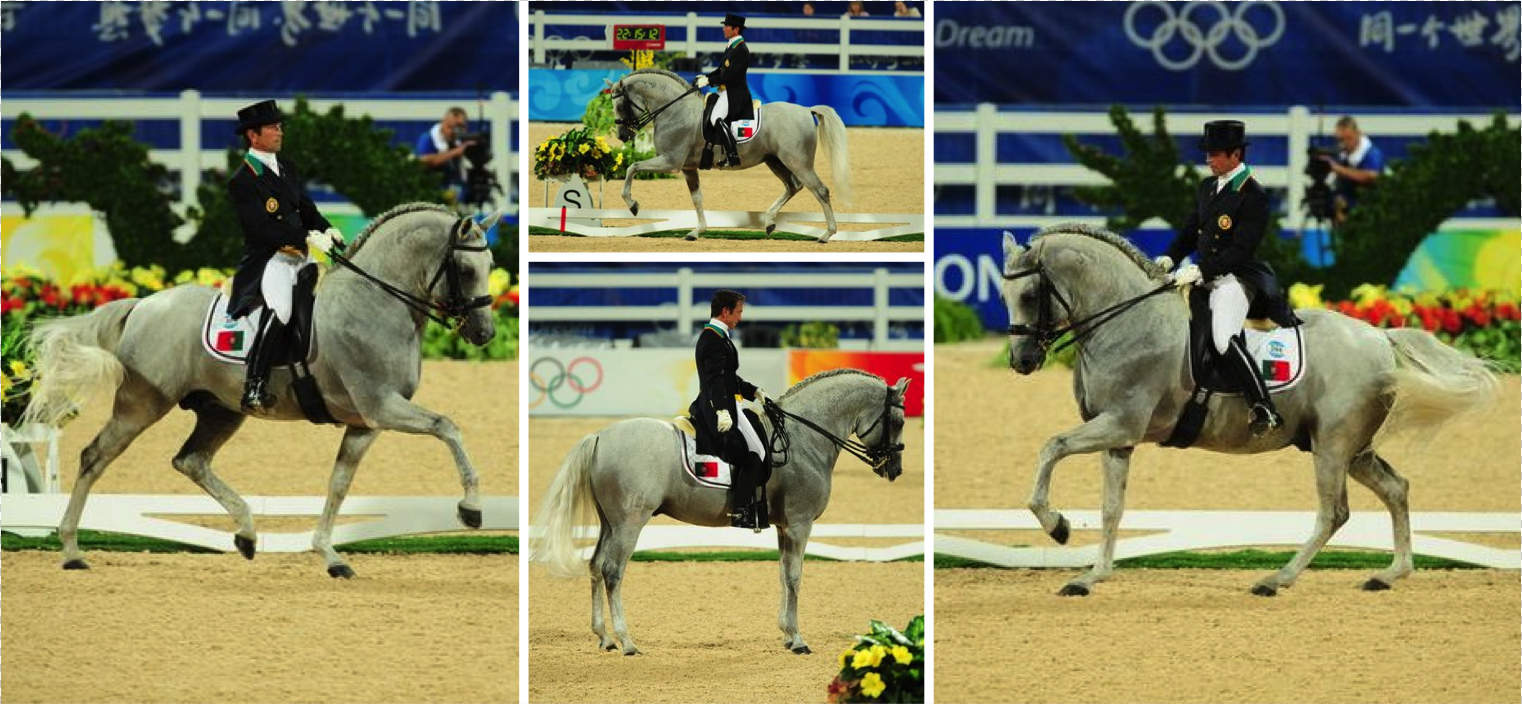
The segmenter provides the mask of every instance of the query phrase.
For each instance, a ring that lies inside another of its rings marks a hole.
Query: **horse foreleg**
[[[648,171],[662,172],[675,170],[678,166],[674,159],[659,154],[651,158],[630,164],[626,171],[626,177],[622,195],[623,199],[633,215],[638,215],[639,207],[638,202],[632,198],[632,184],[637,173]]]
[[[313,547],[324,559],[330,576],[336,578],[353,578],[354,572],[332,547],[331,536],[334,522],[351,484],[354,473],[360,460],[379,434],[377,430],[351,426],[346,429],[330,479],[328,491],[323,510],[313,535]]]
[[[602,545],[594,569],[599,569],[607,592],[614,634],[622,645],[623,655],[635,655],[640,653],[628,631],[621,597],[622,579],[644,523],[649,518],[647,514],[639,518],[631,517],[620,523],[609,523],[608,538]]]
[[[1059,591],[1059,595],[1070,596],[1086,596],[1094,584],[1109,577],[1113,571],[1113,559],[1119,524],[1122,517],[1130,459],[1134,448],[1124,447],[1105,451],[1102,457],[1104,475],[1102,515],[1102,539],[1099,557],[1091,569],[1068,583]]]
[[[706,219],[703,211],[702,196],[699,184],[699,175],[696,169],[686,169],[683,171],[696,214],[698,223],[695,229],[687,234],[685,240],[694,241],[706,232]]]
[[[189,478],[220,504],[238,523],[239,529],[234,538],[237,549],[246,559],[254,559],[256,536],[253,520],[245,501],[211,469],[211,460],[220,447],[237,432],[246,416],[214,404],[208,404],[196,409],[196,426],[172,461],[174,468]]]
[[[805,643],[799,631],[797,616],[798,596],[805,549],[811,530],[811,523],[776,526],[780,557],[781,606],[779,610],[778,625],[784,636],[783,646],[796,654],[811,654],[811,650]]]
[[[377,428],[383,430],[394,430],[407,433],[432,435],[447,445],[451,452],[463,487],[464,495],[458,506],[458,516],[463,525],[472,528],[479,528],[482,523],[481,507],[477,474],[464,447],[461,435],[455,423],[445,416],[422,407],[399,395],[393,395],[386,398],[374,413],[366,415]]]
[[[1330,441],[1315,449],[1314,461],[1319,505],[1312,535],[1286,566],[1257,582],[1251,589],[1252,593],[1261,596],[1274,596],[1280,588],[1290,587],[1315,555],[1321,550],[1334,532],[1348,520],[1349,511],[1346,487],[1346,478],[1349,468],[1349,456]]]
[[[1382,501],[1391,515],[1393,535],[1394,556],[1390,567],[1375,574],[1362,585],[1364,589],[1373,591],[1389,589],[1395,580],[1406,576],[1413,571],[1408,499],[1409,482],[1397,474],[1387,461],[1373,452],[1367,452],[1356,457],[1349,468],[1350,476],[1373,491]]]
[[[125,450],[140,433],[164,415],[171,405],[161,401],[153,391],[132,390],[123,387],[117,393],[112,417],[81,454],[81,466],[58,530],[61,543],[64,569],[89,569],[78,547],[77,530],[87,496],[108,465]],[[138,400],[143,396],[150,397],[150,401]]]
[[[1057,462],[1070,455],[1133,446],[1142,433],[1130,431],[1120,417],[1111,413],[1104,413],[1073,429],[1057,435],[1047,441],[1040,452],[1036,479],[1028,506],[1044,530],[1059,544],[1065,544],[1069,535],[1069,523],[1059,512],[1050,510],[1048,501],[1049,489],[1053,470]]]
[[[776,227],[776,216],[785,205],[801,188],[790,170],[775,155],[767,158],[765,162],[774,174],[782,181],[784,188],[783,194],[778,198],[763,216],[763,223],[766,234],[771,235]]]

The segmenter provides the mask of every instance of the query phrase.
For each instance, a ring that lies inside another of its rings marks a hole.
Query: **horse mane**
[[[1042,229],[1031,238],[1030,243],[1032,247],[1040,240],[1049,235],[1071,234],[1093,239],[1113,247],[1128,258],[1144,273],[1154,279],[1164,274],[1147,255],[1128,239],[1101,227],[1077,223],[1059,223]]]
[[[447,207],[439,204],[426,202],[412,202],[396,206],[376,217],[357,235],[352,243],[347,247],[346,256],[351,257],[358,253],[373,232],[386,222],[398,216],[410,213],[432,211],[454,217],[454,213]]]
[[[874,374],[853,368],[836,368],[816,373],[800,381],[789,388],[778,398],[779,402],[787,400],[803,389],[820,380],[846,375],[857,375],[887,383],[883,378]]]
[[[677,74],[669,70],[654,68],[645,68],[632,71],[622,79],[620,81],[636,76],[649,75],[656,75],[663,76],[677,82],[684,87],[688,85],[688,81]]]

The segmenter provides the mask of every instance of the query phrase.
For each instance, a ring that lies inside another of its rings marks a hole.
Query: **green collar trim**
[[[743,35],[738,35],[731,39],[728,44],[729,47],[732,47],[744,41]]]
[[[711,330],[726,338],[726,340],[729,336],[727,332],[712,323],[705,324],[705,329]]]
[[[1232,179],[1228,184],[1228,188],[1234,191],[1240,191],[1246,180],[1252,176],[1252,167],[1244,165],[1242,172]]]
[[[244,157],[244,162],[252,169],[256,176],[262,176],[267,167],[259,160],[246,151]]]

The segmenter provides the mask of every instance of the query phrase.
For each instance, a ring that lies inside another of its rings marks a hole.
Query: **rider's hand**
[[[705,75],[699,75],[695,81],[695,86],[698,88],[705,88],[709,86],[709,78]]]
[[[345,240],[341,232],[335,227],[330,227],[322,233],[328,236],[334,246],[341,246],[345,244]]]
[[[1166,255],[1162,255],[1157,257],[1153,260],[1154,264],[1159,267],[1162,271],[1167,272],[1172,270],[1174,266],[1172,258]]]
[[[718,432],[723,433],[728,432],[733,426],[733,422],[727,409],[717,411],[717,428]]]
[[[1178,286],[1190,285],[1199,283],[1202,279],[1202,274],[1198,266],[1190,265],[1180,269],[1171,278],[1172,283]]]
[[[309,248],[317,250],[326,254],[332,249],[333,240],[327,233],[311,230],[306,237],[306,241]]]
[[[763,406],[765,406],[768,400],[766,393],[760,387],[756,387],[753,398],[753,401]]]

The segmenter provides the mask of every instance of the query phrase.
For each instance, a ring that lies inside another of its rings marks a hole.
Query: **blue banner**
[[[1266,106],[1300,104],[1423,107],[1501,107],[1515,111],[1519,104],[1519,21],[1522,5],[1516,2],[1128,2],[990,2],[937,4],[933,36],[936,54],[936,104],[1000,103],[1135,104]]]
[[[924,127],[924,80],[921,76],[773,73],[753,71],[748,76],[753,97],[764,102],[789,102],[805,106],[824,104],[834,108],[847,126]],[[530,68],[529,73],[528,107],[530,120],[572,122],[580,120],[589,101],[605,88],[604,79],[615,82],[628,72],[624,69],[585,69],[559,70]]]
[[[7,2],[0,6],[0,31],[5,47],[0,83],[8,90],[103,90],[174,92],[186,89],[243,94],[255,92],[431,91],[516,92],[519,60],[517,3],[507,2],[103,2],[95,3]]]

